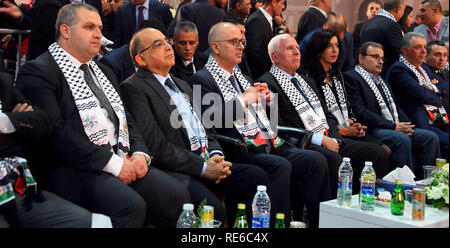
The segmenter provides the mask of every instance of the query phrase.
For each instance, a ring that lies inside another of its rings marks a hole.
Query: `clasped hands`
[[[267,103],[272,104],[273,96],[271,92],[268,88],[267,83],[266,83],[256,82],[258,83],[254,83],[253,87],[250,88],[245,91],[242,95],[243,100],[245,105],[251,104],[255,102],[259,102],[263,100],[264,98]]]
[[[363,126],[361,123],[355,122],[351,119],[349,119],[349,123],[350,125],[346,127],[343,127],[339,126],[339,132],[342,136],[346,136],[353,137],[361,138],[365,136],[365,131],[368,127],[367,126]]]
[[[205,171],[203,175],[203,177],[211,181],[213,181],[217,184],[222,180],[226,178],[230,175],[231,175],[231,171],[230,169],[232,165],[232,163],[225,160],[224,156],[218,155],[219,154],[214,154],[213,156],[209,158],[206,162],[207,166]]]
[[[140,154],[134,154],[129,158],[124,158],[123,165],[122,163],[122,168],[118,176],[118,178],[126,184],[129,184],[133,182],[137,179],[141,179],[142,178],[147,174],[148,170],[147,160],[146,159],[144,155]]]

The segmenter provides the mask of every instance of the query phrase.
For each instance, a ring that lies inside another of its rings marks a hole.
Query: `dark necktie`
[[[170,89],[175,92],[178,93],[179,91],[177,87],[174,83],[170,78],[167,78],[165,82],[165,85]]]
[[[242,94],[242,91],[241,91],[239,86],[238,86],[235,78],[232,74],[229,79],[229,80],[234,88],[238,93],[238,94]]]
[[[106,110],[108,114],[108,118],[112,121],[115,127],[115,131],[116,135],[117,135],[119,127],[119,120],[112,107],[111,104],[104,93],[102,89],[99,88],[92,77],[88,67],[87,64],[83,64],[79,67],[84,73],[84,77],[85,81],[90,88],[97,99],[98,99],[100,103],[100,107]]]
[[[139,25],[143,20],[144,22],[144,16],[143,12],[145,8],[144,6],[139,6],[138,9],[139,10],[138,17],[138,21],[137,25]]]
[[[193,62],[190,62],[187,66],[188,71],[192,72],[193,74],[194,72],[194,66]]]
[[[291,81],[294,85],[304,98],[312,109],[314,110],[314,108],[310,102],[308,97],[307,96],[304,92],[298,80],[294,77],[292,77]]]

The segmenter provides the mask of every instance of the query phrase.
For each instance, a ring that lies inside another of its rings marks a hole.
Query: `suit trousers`
[[[162,171],[150,166],[148,173],[142,179],[138,179],[129,185],[127,185],[117,178],[110,174],[106,173],[93,173],[61,167],[52,172],[49,182],[50,190],[63,197],[68,197],[68,199],[92,212],[100,213],[110,217],[114,227],[142,227],[146,224],[152,224],[158,227],[175,227],[178,218],[181,212],[183,203],[190,201],[189,194],[185,187],[174,178],[168,175]],[[57,187],[60,185],[69,183],[71,182],[78,182],[81,189],[80,194],[76,195],[64,191],[69,187]]]
[[[231,175],[226,178],[217,184],[214,183],[205,179],[190,178],[188,189],[195,207],[197,208],[199,204],[203,199],[207,198],[207,205],[210,205],[214,207],[214,218],[223,222],[226,220],[228,224],[228,227],[232,227],[236,216],[238,203],[245,203],[248,223],[250,226],[251,222],[252,210],[251,206],[253,198],[256,193],[258,185],[269,185],[269,179],[265,171],[254,165],[233,163],[231,170]],[[225,196],[225,200],[226,210],[219,198],[221,196]]]
[[[315,151],[298,149],[294,147],[281,147],[277,149],[271,149],[274,154],[258,153],[251,153],[250,157],[253,163],[261,167],[267,172],[270,182],[270,195],[272,204],[271,215],[275,216],[276,211],[285,213],[285,218],[286,222],[290,222],[290,192],[291,182],[300,181],[303,195],[305,200],[308,212],[308,220],[310,228],[317,228],[319,223],[319,203],[330,199],[329,183],[327,162],[324,156]],[[276,220],[272,216],[271,222]]]
[[[424,165],[434,165],[437,157],[439,156],[439,138],[434,132],[424,129],[416,128],[413,135],[411,137],[401,132],[388,129],[377,129],[379,128],[373,130],[373,135],[391,148],[392,152],[390,160],[390,170],[393,170],[398,167],[402,167],[406,165],[413,171],[416,176],[416,180],[423,178],[423,170],[415,171],[412,154],[417,154],[417,159],[416,164],[418,164],[420,169]]]
[[[91,212],[68,201],[50,192],[42,190],[42,195],[46,201],[40,202],[33,201],[31,210],[27,211],[24,205],[25,197],[16,192],[15,197],[19,228],[91,228],[92,216]],[[2,217],[0,214],[0,228],[6,228],[10,227],[3,215]]]

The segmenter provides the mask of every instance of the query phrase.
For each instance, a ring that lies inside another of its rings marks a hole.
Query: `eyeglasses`
[[[245,47],[247,43],[247,40],[245,39],[229,39],[231,40],[227,40],[215,41],[216,42],[231,42],[235,48],[238,48],[241,43],[243,47]]]
[[[364,56],[368,56],[372,57],[377,60],[380,60],[384,62],[384,59],[386,58],[379,56],[381,55],[375,54],[363,54]]]
[[[173,40],[171,39],[166,38],[163,40],[157,40],[152,43],[153,44],[146,48],[145,48],[138,53],[138,54],[142,54],[146,52],[148,50],[152,48],[162,48],[167,45],[173,46]]]

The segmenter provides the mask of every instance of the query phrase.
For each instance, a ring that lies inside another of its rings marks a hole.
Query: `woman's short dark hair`
[[[326,76],[326,73],[322,66],[319,59],[319,55],[328,47],[332,38],[336,37],[338,41],[339,50],[341,50],[341,43],[337,34],[330,30],[325,29],[317,31],[312,37],[308,44],[304,54],[301,56],[305,58],[301,67],[301,72],[307,74],[314,79],[319,80],[318,83],[323,82]],[[337,68],[338,60],[332,65],[331,74],[337,73],[340,74]],[[339,60],[341,56],[337,59]]]

